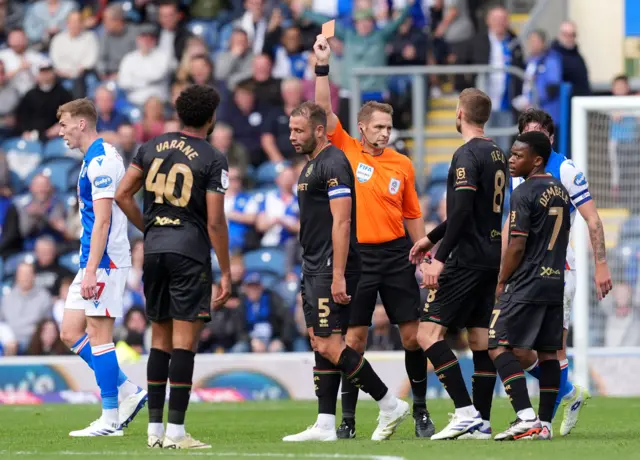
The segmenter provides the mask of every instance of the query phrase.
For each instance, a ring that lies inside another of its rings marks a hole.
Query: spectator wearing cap
[[[38,0],[31,7],[27,9],[24,22],[24,28],[30,43],[39,49],[46,50],[51,39],[65,27],[65,23],[69,14],[73,11],[77,9],[77,4],[69,0]]]
[[[256,201],[243,191],[242,176],[238,168],[229,167],[229,186],[225,194],[224,202],[225,214],[229,223],[229,247],[230,251],[241,251],[246,249],[246,239],[255,225],[258,209]]]
[[[103,84],[97,88],[94,96],[96,109],[98,116],[96,126],[97,132],[117,132],[117,131],[121,125],[130,123],[129,118],[124,114],[115,108],[115,95],[108,85]]]
[[[231,126],[223,122],[217,122],[210,138],[210,143],[218,150],[226,156],[229,166],[237,168],[242,178],[245,177],[248,165],[248,153],[246,148],[234,139],[234,133]]]
[[[100,50],[97,69],[101,79],[105,79],[112,80],[117,78],[120,64],[125,56],[136,49],[136,41],[137,33],[134,27],[125,22],[124,12],[120,3],[113,3],[106,8],[103,15],[103,20],[104,32],[100,41]]]
[[[4,63],[0,60],[0,140],[6,137],[9,137],[14,134],[15,122],[15,116],[14,112],[20,100],[21,96],[19,92],[9,80],[6,73]]]
[[[244,0],[245,13],[233,23],[233,27],[240,28],[246,32],[254,54],[258,55],[264,51],[265,40],[268,23],[265,14],[265,9],[264,0]]]
[[[8,33],[8,47],[0,51],[0,59],[4,64],[6,73],[6,77],[22,96],[36,84],[36,78],[40,65],[46,58],[40,53],[28,48],[28,39],[23,29],[14,29]]]
[[[234,28],[231,34],[228,50],[220,52],[217,56],[215,70],[215,79],[222,81],[226,81],[228,89],[231,90],[241,81],[251,78],[253,72],[252,66],[254,55],[250,47],[247,32],[240,28]]]
[[[66,277],[72,277],[76,274],[59,264],[55,239],[49,236],[44,236],[36,239],[34,252],[35,260],[34,264],[35,272],[35,282],[36,286],[45,288],[53,298],[59,294],[61,280]]]
[[[263,201],[258,205],[258,214],[256,222],[256,228],[258,232],[263,234],[261,245],[265,247],[280,247],[290,240],[295,238],[300,228],[298,199],[292,192],[297,179],[292,168],[285,164],[276,179],[277,190],[266,194]]]
[[[157,47],[157,28],[152,24],[146,24],[140,27],[136,41],[137,49],[125,55],[120,64],[118,76],[118,85],[127,92],[127,97],[130,103],[141,107],[150,97],[154,96],[164,102],[168,100],[169,80],[171,69],[171,57]]]
[[[278,105],[273,107],[268,114],[263,127],[263,133],[261,139],[261,144],[264,151],[271,162],[280,162],[286,159],[292,159],[295,155],[295,151],[290,141],[289,118],[292,112],[302,101],[302,85],[299,79],[292,78],[282,80],[281,91],[284,105]]]
[[[557,38],[551,45],[551,49],[559,53],[562,58],[562,81],[572,84],[572,95],[577,96],[585,96],[591,94],[589,81],[588,70],[586,63],[578,48],[577,39],[577,29],[574,23],[570,21],[566,21],[561,24]]]
[[[173,56],[172,65],[176,69],[177,63],[181,60],[188,38],[190,37],[190,33],[185,26],[183,19],[183,15],[179,8],[179,2],[175,0],[160,0],[158,7],[158,22],[160,29],[158,47],[166,53]]]
[[[33,138],[35,133],[42,142],[59,136],[59,127],[57,117],[57,111],[60,106],[72,100],[72,96],[58,81],[51,61],[47,59],[41,63],[37,77],[37,85],[26,93],[21,100],[16,110],[16,129],[26,138]]]

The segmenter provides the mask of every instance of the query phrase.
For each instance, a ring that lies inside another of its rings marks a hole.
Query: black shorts
[[[415,276],[416,268],[409,260],[410,242],[405,238],[395,240],[380,244],[359,244],[362,266],[362,274],[356,296],[352,303],[350,326],[370,326],[378,295],[379,294],[391,323],[398,324],[418,320],[421,305],[419,287]]]
[[[302,278],[301,291],[303,306],[303,310],[307,327],[312,328],[315,335],[325,337],[339,333],[344,335],[347,331],[352,302],[346,305],[335,304],[331,293],[332,275],[327,274],[311,275],[305,274]],[[353,299],[358,288],[359,274],[346,274],[347,293]]]
[[[210,260],[203,263],[179,254],[168,253],[160,254],[145,254],[143,268],[143,279],[147,316],[151,321],[158,322],[170,319],[188,321],[203,320],[207,322],[211,320],[212,272]]]
[[[537,304],[518,301],[513,301],[501,299],[493,310],[489,333],[489,348],[493,349],[502,346],[512,348],[520,348],[541,351],[556,351],[562,349],[563,341],[563,303],[553,304]]]
[[[421,321],[428,321],[437,323],[449,328],[488,328],[491,314],[495,301],[495,292],[498,275],[498,270],[483,270],[457,266],[453,263],[447,262],[438,280],[439,286],[438,290],[429,290],[426,302],[423,308]]]

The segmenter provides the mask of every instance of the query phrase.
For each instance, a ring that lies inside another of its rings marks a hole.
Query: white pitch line
[[[270,453],[214,452],[201,452],[190,449],[188,456],[247,458],[280,458],[284,459],[295,458],[320,459],[340,459],[381,460],[407,460],[403,457],[382,455],[344,454],[319,454],[309,453],[305,454],[293,453]],[[0,451],[0,455],[33,456],[46,456],[50,455],[73,456],[103,456],[107,455],[114,456],[157,456],[158,452],[152,452],[100,451],[91,452],[71,451],[49,452],[17,451],[15,452],[7,451]]]

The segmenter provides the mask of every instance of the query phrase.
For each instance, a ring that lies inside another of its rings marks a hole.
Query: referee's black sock
[[[317,352],[315,352],[315,366],[313,371],[314,377],[314,384],[316,395],[318,399],[318,414],[336,415],[337,395],[342,374],[340,370],[327,359],[323,357]]]
[[[338,366],[352,384],[371,395],[374,400],[379,401],[387,394],[388,390],[386,386],[379,377],[365,358],[355,350],[347,346],[343,351],[339,359]]]
[[[472,402],[467,390],[461,371],[459,363],[455,355],[443,339],[435,343],[429,348],[425,352],[426,357],[430,360],[439,379],[453,401],[456,409],[472,406]]]
[[[405,366],[412,390],[413,404],[413,412],[415,413],[417,408],[426,410],[427,371],[427,362],[423,350],[419,348],[415,350],[409,350],[405,349]]]
[[[163,414],[166,395],[166,388],[169,371],[169,366],[171,354],[155,348],[151,348],[147,364],[148,394],[148,405],[149,423],[163,423]]]
[[[481,351],[473,351],[474,373],[472,379],[472,384],[473,404],[480,413],[483,420],[489,421],[490,417],[493,395],[496,383],[496,369],[491,359],[487,350]]]
[[[539,363],[540,373],[540,378],[539,382],[540,388],[539,417],[542,422],[547,422],[551,423],[553,416],[555,404],[560,385],[561,373],[559,361],[557,359],[553,360],[546,360]]]
[[[170,392],[169,401],[168,423],[174,425],[184,425],[185,416],[189,401],[191,391],[193,374],[195,353],[193,351],[184,349],[174,349],[172,353],[169,369]]]
[[[359,392],[359,388],[354,385],[347,377],[346,374],[342,374],[341,391],[342,419],[348,419],[355,420],[355,415]]]
[[[494,360],[494,364],[503,383],[505,390],[508,395],[514,409],[520,418],[520,412],[529,409],[533,412],[527,388],[525,375],[520,363],[511,351],[506,351],[500,355]]]

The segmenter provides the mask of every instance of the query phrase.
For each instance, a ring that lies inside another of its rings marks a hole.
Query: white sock
[[[320,413],[322,414],[318,414],[316,425],[320,428],[326,430],[335,430],[336,418],[334,414],[324,414]]]
[[[117,408],[115,409],[103,409],[102,414],[102,420],[110,424],[114,424],[119,425],[119,421],[118,410]]]
[[[537,418],[533,408],[528,408],[517,412],[517,417],[524,421],[532,421],[536,419]]]
[[[483,430],[487,430],[491,429],[491,426],[490,421],[486,420],[483,420],[483,423],[480,429]]]
[[[163,423],[148,423],[148,431],[147,429],[148,436],[155,436],[159,438],[161,438],[164,434],[164,427]]]
[[[397,405],[397,398],[392,394],[390,390],[387,390],[387,392],[383,398],[377,402],[381,411],[390,412],[396,409]]]
[[[184,425],[180,425],[168,423],[166,430],[166,436],[175,441],[183,439],[185,436],[185,430]]]
[[[456,408],[455,410],[455,414],[462,417],[469,418],[476,418],[480,416],[479,413],[473,405],[469,405],[471,406],[467,406],[460,408]]]
[[[569,400],[575,397],[576,393],[576,387],[574,386],[571,391],[564,396],[563,397],[562,399],[565,400]]]
[[[139,387],[135,384],[129,380],[127,380],[118,387],[118,392],[119,400],[121,401],[125,399],[129,396],[138,393]]]
[[[546,427],[551,433],[552,429],[552,423],[548,422],[541,422],[541,424],[543,428]]]
[[[532,365],[525,369],[523,369],[527,372],[531,372],[537,365],[538,367],[538,360],[536,360]]]

